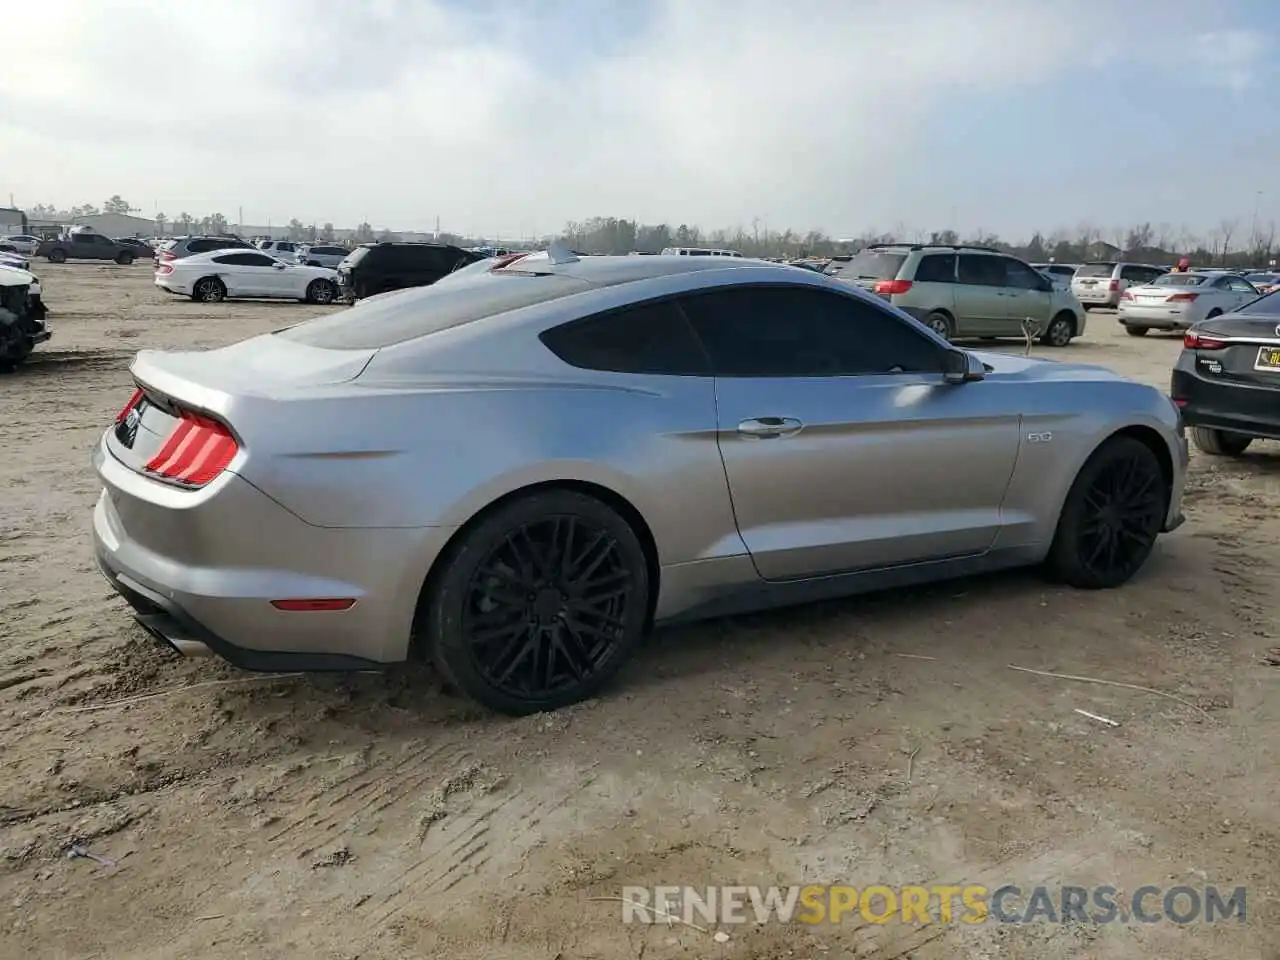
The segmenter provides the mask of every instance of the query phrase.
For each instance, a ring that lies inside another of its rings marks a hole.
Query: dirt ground
[[[88,528],[98,488],[88,460],[93,443],[130,394],[127,366],[136,349],[216,346],[297,321],[324,309],[284,303],[199,305],[165,296],[152,286],[150,266],[39,265],[56,337],[0,386],[0,957],[134,960],[173,958],[731,958],[1280,958],[1280,667],[1266,664],[1280,588],[1280,446],[1262,443],[1237,463],[1193,455],[1182,529],[1162,539],[1141,577],[1121,591],[1090,593],[1050,586],[1026,572],[661,631],[603,699],[547,716],[506,720],[439,693],[428,674],[299,678],[198,686],[243,676],[213,660],[181,661],[145,637],[93,566]],[[1248,886],[1248,921],[1211,924],[753,925],[728,929],[728,941],[683,925],[622,925],[622,885],[815,883],[900,883]],[[1171,337],[1126,338],[1109,312],[1093,312],[1085,339],[1049,355],[1098,362],[1164,388],[1179,344]],[[1013,671],[1008,665],[1142,684],[1182,699]],[[65,855],[73,842],[115,862],[111,867]],[[1078,708],[1119,722],[1115,728],[1075,713]]]

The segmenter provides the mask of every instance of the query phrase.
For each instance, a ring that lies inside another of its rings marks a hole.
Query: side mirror
[[[950,350],[945,354],[943,377],[945,382],[951,384],[959,384],[983,380],[985,376],[985,368],[981,360],[976,356],[966,351],[960,350]]]
[[[284,269],[287,265],[282,262],[278,262],[274,264],[276,269]]]

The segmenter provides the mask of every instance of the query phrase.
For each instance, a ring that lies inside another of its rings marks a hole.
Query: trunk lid
[[[316,348],[266,334],[216,350],[172,352],[148,350],[140,351],[130,369],[138,390],[107,435],[107,446],[115,458],[140,473],[191,415],[211,418],[229,429],[237,437],[239,449],[251,447],[254,428],[269,419],[262,416],[264,407],[298,392],[347,382],[356,378],[365,368],[377,350],[339,350]]]
[[[1247,314],[1227,314],[1195,325],[1191,331],[1201,338],[1223,338],[1227,346],[1215,349],[1196,349],[1197,367],[1207,378],[1280,390],[1280,315]]]

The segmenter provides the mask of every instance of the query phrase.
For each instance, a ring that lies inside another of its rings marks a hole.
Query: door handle
[[[749,439],[761,439],[780,438],[792,436],[800,432],[803,428],[802,422],[794,418],[778,417],[763,417],[743,420],[739,424],[737,429],[739,434]]]

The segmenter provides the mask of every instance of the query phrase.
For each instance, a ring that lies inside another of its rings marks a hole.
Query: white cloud
[[[844,230],[887,221],[904,193],[947,158],[930,152],[930,119],[982,110],[988,95],[1053,78],[1084,64],[1100,22],[1112,31],[1168,7],[1145,2],[1052,4],[986,0],[980,4],[919,0],[910,4],[865,0],[810,7],[760,0],[635,0],[609,8],[634,31],[603,39],[595,32],[608,13],[595,5],[535,21],[518,5],[460,7],[431,0],[364,0],[360,3],[224,0],[217,3],[44,1],[6,8],[6,35],[16,39],[0,77],[0,167],[21,204],[95,202],[118,192],[150,213],[153,202],[168,214],[243,211],[251,223],[285,218],[423,228],[440,216],[447,229],[510,234],[557,229],[567,219],[601,214],[722,226],[765,218],[770,225]],[[1192,53],[1198,64],[1218,63],[1228,87],[1244,82],[1243,63],[1257,61],[1246,40],[1232,36],[1226,60]]]

